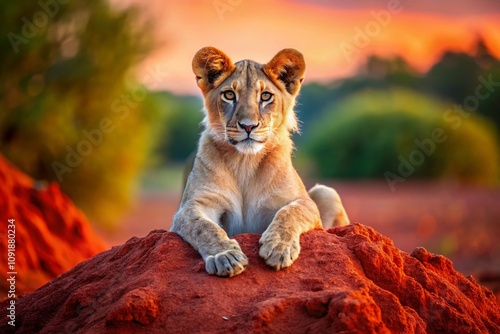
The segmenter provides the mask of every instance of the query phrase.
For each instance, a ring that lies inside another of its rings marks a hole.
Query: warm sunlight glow
[[[500,13],[486,9],[494,7],[494,1],[482,1],[484,12],[473,11],[463,4],[452,4],[448,13],[446,8],[424,0],[425,6],[402,0],[375,1],[367,8],[365,0],[363,8],[357,8],[353,4],[349,9],[319,1],[308,2],[302,1],[229,1],[225,0],[203,1],[149,1],[145,3],[133,0],[124,1],[114,0],[122,5],[132,3],[145,7],[157,25],[155,35],[166,43],[147,59],[145,67],[158,66],[168,73],[171,79],[163,83],[161,88],[184,93],[197,91],[191,72],[191,58],[200,47],[211,45],[220,48],[236,60],[249,58],[266,63],[280,48],[293,47],[304,53],[308,66],[307,81],[326,81],[352,74],[367,55],[374,52],[384,56],[400,54],[419,70],[425,70],[439,57],[443,50],[469,51],[478,34],[482,35],[493,52],[500,57]]]

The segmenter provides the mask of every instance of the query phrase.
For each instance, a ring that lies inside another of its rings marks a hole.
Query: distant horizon
[[[315,84],[324,86],[335,85],[340,81],[355,77],[358,73],[354,70],[353,72],[341,77],[335,77],[318,79],[314,80],[306,77],[302,85],[302,86],[306,86],[311,84]],[[171,89],[165,88],[161,86],[157,87],[149,87],[149,90],[153,92],[165,92],[179,96],[194,97],[198,98],[203,102],[203,97],[198,87],[195,84],[192,91],[177,91],[175,88]],[[439,61],[443,55],[447,52],[455,52],[455,50],[444,50],[442,54],[439,55],[434,63],[432,63],[430,67],[420,71],[413,66],[412,69],[416,70],[418,74],[425,75],[431,67]],[[400,56],[402,55],[394,55],[392,56],[382,57],[382,59],[390,60],[391,58]],[[474,54],[470,51],[456,51],[459,52],[464,52],[470,56]],[[369,54],[365,57],[375,56],[379,56],[376,54]],[[500,57],[494,54],[495,58],[500,60]],[[366,58],[362,60],[368,60]],[[188,74],[191,74],[190,70]],[[408,60],[403,57],[403,59]],[[236,62],[240,60],[235,60]],[[193,81],[194,83],[194,76]]]
[[[355,4],[347,4],[337,1],[328,2],[321,0],[308,1],[298,0],[292,1],[278,0],[269,3],[262,0],[233,2],[225,0],[205,1],[188,1],[174,0],[167,2],[154,0],[144,3],[137,0],[112,0],[113,4],[120,6],[135,5],[144,9],[147,20],[155,24],[154,37],[163,44],[151,53],[137,69],[141,82],[153,68],[167,73],[164,79],[151,88],[186,95],[200,95],[191,70],[191,60],[196,51],[205,46],[215,46],[223,51],[235,61],[248,58],[265,64],[281,49],[291,47],[303,52],[307,66],[305,83],[326,83],[353,75],[370,54],[385,57],[401,56],[417,71],[424,72],[442,56],[443,52],[450,51],[471,53],[478,37],[482,36],[494,56],[500,57],[500,5],[491,0],[481,0],[473,4],[448,0],[437,3],[427,0],[416,2],[409,0],[365,0]]]

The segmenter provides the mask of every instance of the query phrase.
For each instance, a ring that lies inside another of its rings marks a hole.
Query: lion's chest
[[[258,174],[250,168],[233,168],[234,178],[230,188],[231,190],[229,204],[225,209],[220,222],[223,228],[229,236],[244,233],[253,233],[260,234],[264,232],[273,220],[277,212],[297,197],[297,193],[286,184],[275,182],[275,174],[278,172],[272,168],[260,168],[267,173]],[[237,166],[245,166],[245,164],[240,164]]]
[[[232,203],[231,208],[222,215],[221,220],[221,225],[228,235],[231,236],[243,233],[255,233],[260,234],[264,232],[272,221],[279,208],[270,208],[261,200],[255,200],[253,201],[236,201]]]

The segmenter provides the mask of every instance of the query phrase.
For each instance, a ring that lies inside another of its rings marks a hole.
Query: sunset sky
[[[364,60],[367,54],[376,53],[383,56],[400,54],[419,70],[425,70],[436,61],[444,50],[470,51],[479,32],[485,37],[487,44],[496,56],[500,58],[500,0],[455,1],[451,0],[360,0],[351,2],[339,0],[288,1],[284,0],[267,1],[261,0],[148,0],[112,0],[118,6],[137,5],[144,8],[145,15],[157,25],[153,35],[164,44],[155,50],[138,70],[143,81],[147,77],[148,69],[156,68],[168,74],[160,84],[150,88],[190,94],[198,92],[191,69],[191,60],[196,51],[205,46],[214,46],[224,51],[234,60],[251,59],[263,63],[268,62],[280,49],[292,47],[304,53],[307,65],[306,82],[326,81],[351,75]]]

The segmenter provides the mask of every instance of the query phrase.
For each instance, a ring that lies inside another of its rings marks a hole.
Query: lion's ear
[[[232,73],[235,67],[230,58],[221,51],[213,47],[204,47],[197,52],[194,57],[192,63],[192,67],[198,85],[202,91],[204,93],[218,86],[228,75]]]
[[[303,55],[298,51],[294,49],[284,49],[274,56],[272,60],[264,66],[264,71],[270,79],[278,85],[282,87],[292,95],[296,95],[299,90],[305,74],[306,67]]]

